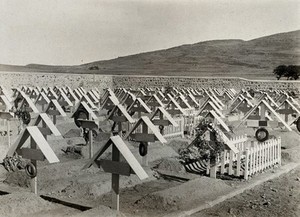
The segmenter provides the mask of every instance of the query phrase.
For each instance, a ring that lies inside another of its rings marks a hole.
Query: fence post
[[[210,177],[212,178],[216,178],[216,173],[217,171],[216,170],[217,166],[215,165],[211,167],[210,168]]]
[[[222,151],[221,162],[221,167],[220,174],[224,174],[225,172],[225,163],[226,151],[225,149],[223,153]]]
[[[252,146],[249,150],[249,156],[250,154],[249,163],[249,175],[252,175],[253,171],[253,148]]]
[[[276,146],[277,144],[275,139],[273,139],[272,142],[272,165],[275,165],[277,162],[276,157],[277,159],[276,152]]]
[[[270,162],[271,158],[271,146],[270,141],[267,141],[267,148],[268,152],[268,156],[267,160],[268,158],[267,166],[270,167],[271,166]]]
[[[259,171],[261,172],[263,169],[263,164],[262,166],[263,162],[263,144],[260,144],[259,147]]]
[[[256,163],[257,165],[257,147],[259,143],[255,143],[257,144],[253,143],[255,144],[252,149],[253,154],[252,167],[252,173],[254,174],[256,171],[257,167]]]
[[[181,135],[183,139],[184,137],[184,117],[182,117],[181,122],[181,129],[182,135]]]
[[[239,151],[237,155],[237,163],[236,176],[239,177],[241,172],[241,152],[243,151]]]
[[[269,165],[271,168],[272,164],[272,144],[270,140],[269,143],[269,151],[270,155],[269,160]]]
[[[259,172],[260,168],[260,151],[259,146],[260,148],[261,143],[257,143],[256,148],[255,146],[256,157],[255,168],[256,166],[255,172]]]
[[[267,161],[267,148],[266,143],[264,143],[262,144],[263,152],[263,170],[265,170]]]
[[[249,149],[247,148],[245,152],[245,162],[244,175],[244,179],[248,180],[249,172]]]
[[[229,169],[228,174],[231,175],[233,174],[233,159],[234,161],[233,156],[234,154],[232,150],[230,150],[230,154],[229,165]]]
[[[210,173],[210,159],[208,159],[206,173],[206,175],[209,175]]]
[[[278,154],[278,163],[280,167],[281,165],[281,138],[280,136],[277,140]]]

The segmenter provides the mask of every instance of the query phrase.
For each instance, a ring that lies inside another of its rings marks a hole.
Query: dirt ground
[[[248,182],[238,178],[224,177],[216,179],[187,173],[178,160],[177,149],[189,144],[190,139],[175,138],[165,145],[153,142],[149,147],[148,156],[149,166],[144,167],[149,176],[146,180],[141,181],[134,175],[127,177],[121,176],[120,184],[121,188],[120,199],[120,208],[122,212],[118,214],[110,209],[111,205],[111,174],[105,173],[94,166],[83,171],[82,167],[87,163],[88,151],[84,139],[80,136],[80,132],[70,118],[65,120],[59,120],[57,126],[63,137],[48,136],[49,144],[60,159],[59,163],[50,165],[46,162],[38,162],[38,190],[39,194],[82,205],[92,208],[84,212],[80,210],[49,202],[39,197],[29,193],[30,187],[30,181],[24,171],[12,172],[7,173],[2,167],[0,171],[0,190],[8,190],[16,193],[0,196],[0,216],[47,216],[69,216],[73,217],[88,216],[110,216],[160,216],[181,210],[186,210],[213,199],[219,195],[229,193],[240,186]],[[226,205],[218,205],[210,209],[196,214],[196,216],[250,216],[279,216],[284,213],[292,214],[287,216],[292,216],[296,211],[296,205],[300,202],[299,193],[299,187],[300,168],[274,181],[268,182],[256,188],[236,197],[235,202],[230,200],[223,203]],[[271,136],[282,136],[282,150],[283,164],[299,161],[299,143],[300,139],[299,132],[294,131],[290,132],[280,130],[272,131]],[[101,133],[94,139],[94,150],[98,150],[107,140],[111,134]],[[142,160],[138,152],[138,144],[125,142],[141,164]],[[77,146],[82,148],[82,154],[71,153],[65,154],[62,150],[69,146]],[[235,133],[240,134],[246,134],[252,138],[255,131],[242,127]],[[111,155],[110,150],[104,156],[107,160]],[[272,207],[279,208],[275,213]],[[261,212],[265,215],[255,215]]]
[[[284,217],[296,217],[300,216],[300,168],[297,168],[289,173],[281,176],[279,178],[263,183],[263,184],[245,192],[237,196],[223,202],[209,209],[207,209],[193,215],[191,216],[198,217],[210,217],[214,216],[225,217],[231,217],[235,216],[244,217]]]

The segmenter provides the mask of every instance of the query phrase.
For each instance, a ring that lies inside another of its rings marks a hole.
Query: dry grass
[[[166,75],[170,76],[174,75],[187,76],[205,76],[242,77],[252,79],[275,79],[272,72],[275,67],[281,64],[291,65],[300,63],[300,42],[300,30],[295,32],[282,33],[248,41],[236,40],[219,40],[202,42],[194,44],[180,46],[168,49],[127,56],[105,61],[99,61],[77,66],[51,66],[31,64],[25,67],[15,66],[0,65],[0,70],[15,71],[67,72],[82,73],[111,74],[120,74],[127,75],[131,74],[140,75]],[[88,70],[92,66],[98,66],[100,70]]]

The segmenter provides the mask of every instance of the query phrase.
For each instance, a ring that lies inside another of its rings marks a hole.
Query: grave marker
[[[124,138],[126,139],[130,138],[136,142],[140,142],[139,148],[139,152],[142,157],[143,161],[143,163],[146,167],[148,164],[147,155],[148,147],[148,143],[152,142],[159,141],[163,144],[167,142],[157,128],[151,121],[147,116],[142,116],[127,133]],[[143,132],[139,133],[135,132],[135,130],[140,126],[141,126],[141,131]],[[149,128],[153,132],[151,133],[148,132]]]
[[[48,105],[45,111],[45,113],[52,116],[53,117],[53,121],[54,125],[55,125],[57,121],[57,117],[55,116],[60,116],[64,117],[68,116],[66,114],[56,99],[52,99]]]
[[[102,146],[99,150],[92,158],[82,169],[86,169],[93,165],[97,165],[100,169],[101,168],[106,172],[112,173],[112,208],[119,211],[119,185],[120,175],[128,176],[134,172],[139,178],[141,180],[148,178],[148,175],[131,152],[127,146],[119,135],[115,136],[111,136],[107,143]],[[111,145],[112,147],[112,160],[98,160],[101,156]],[[124,157],[126,163],[120,162],[120,154]]]
[[[37,104],[41,106],[41,111],[44,112],[45,112],[45,105],[48,105],[50,103],[50,99],[48,97],[44,92],[41,92],[36,99],[34,104],[37,105]]]
[[[47,159],[49,163],[55,163],[59,162],[59,160],[42,134],[36,126],[29,126],[24,129],[16,141],[11,147],[6,155],[12,157],[16,151],[20,156],[26,159],[30,159],[32,164],[27,164],[25,168],[27,174],[31,175],[31,188],[33,193],[37,194],[37,160],[43,161]],[[30,137],[30,148],[23,147],[25,143]]]

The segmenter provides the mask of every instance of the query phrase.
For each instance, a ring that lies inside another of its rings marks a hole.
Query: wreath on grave
[[[212,123],[205,120],[203,120],[196,129],[196,136],[194,140],[187,146],[189,147],[179,149],[179,157],[181,161],[185,164],[191,163],[197,161],[206,161],[210,160],[210,162],[213,166],[215,164],[217,159],[225,149],[225,144],[220,138],[218,130],[214,127]],[[209,134],[209,139],[207,138],[207,134]]]

